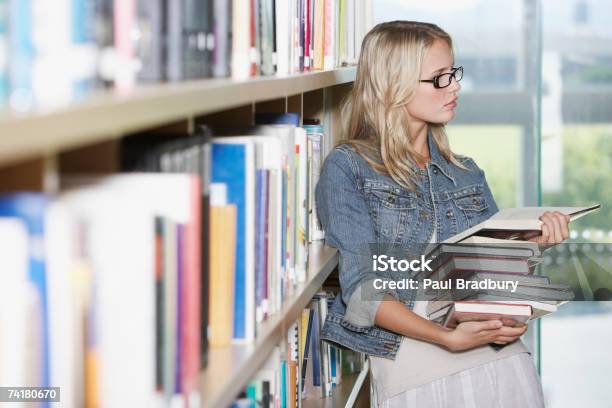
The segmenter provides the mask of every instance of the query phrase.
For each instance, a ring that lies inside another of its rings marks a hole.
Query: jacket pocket
[[[416,195],[410,192],[388,184],[380,182],[366,181],[364,184],[364,189],[370,205],[374,226],[379,237],[385,242],[396,243],[403,239],[416,220],[417,206]]]
[[[454,204],[457,208],[464,216],[469,228],[488,218],[488,212],[489,204],[486,199],[484,193],[484,184],[475,184],[450,192]]]

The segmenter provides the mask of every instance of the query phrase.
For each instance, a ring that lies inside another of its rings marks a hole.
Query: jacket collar
[[[453,175],[452,164],[448,162],[439,150],[437,144],[434,139],[432,134],[431,127],[428,127],[428,143],[431,159],[432,160],[428,163],[428,167],[435,166],[447,177],[456,185],[455,177]]]

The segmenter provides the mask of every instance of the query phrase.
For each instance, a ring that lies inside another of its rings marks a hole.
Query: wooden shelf
[[[10,164],[31,158],[118,137],[127,134],[202,115],[262,101],[280,98],[354,81],[356,67],[346,67],[332,70],[293,74],[284,76],[260,77],[244,80],[224,79],[210,79],[140,86],[127,93],[104,91],[95,93],[85,101],[48,111],[37,111],[22,113],[8,111],[0,113],[0,164]]]
[[[308,398],[302,401],[302,408],[336,408],[343,407],[348,408],[352,407],[355,403],[357,396],[362,388],[368,374],[369,368],[369,360],[367,360],[361,372],[342,376],[342,383],[333,389],[332,396],[325,398]]]
[[[255,375],[268,358],[275,346],[279,344],[289,328],[296,320],[316,292],[319,291],[326,278],[338,263],[338,253],[336,249],[324,246],[322,242],[317,242],[310,245],[309,250],[309,264],[307,281],[296,288],[295,294],[286,300],[282,311],[265,322],[261,334],[254,343],[243,345],[233,345],[229,347],[209,349],[208,364],[206,369],[202,371],[200,380],[201,388],[202,407],[222,408],[231,405],[237,395]]]

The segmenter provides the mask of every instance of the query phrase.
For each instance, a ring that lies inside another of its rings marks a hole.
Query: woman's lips
[[[457,99],[455,99],[450,102],[444,105],[444,107],[451,108],[451,109],[456,107],[457,105]]]

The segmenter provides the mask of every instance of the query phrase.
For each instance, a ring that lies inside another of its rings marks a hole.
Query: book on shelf
[[[27,235],[27,251],[24,255],[22,251],[15,254],[7,254],[7,258],[13,263],[6,266],[15,269],[23,279],[23,261],[27,266],[27,278],[30,283],[26,285],[23,280],[15,281],[17,290],[21,289],[22,293],[26,294],[24,285],[32,287],[35,295],[29,294],[29,300],[23,299],[37,309],[33,311],[32,324],[21,328],[25,330],[31,330],[39,335],[31,340],[35,355],[35,365],[29,367],[33,370],[29,378],[33,380],[33,384],[44,387],[51,385],[51,358],[50,351],[51,343],[49,301],[48,292],[48,263],[45,254],[45,245],[46,223],[45,214],[50,204],[49,198],[45,194],[24,192],[0,195],[0,219],[5,221],[4,226],[6,230],[15,230],[16,249],[19,250],[19,240],[24,231]],[[19,253],[27,258],[15,258]],[[15,334],[19,337],[23,332]],[[21,267],[15,264],[21,262]]]
[[[233,331],[234,291],[234,281],[236,229],[237,215],[236,206],[227,204],[226,184],[212,183],[210,191],[210,236],[215,238],[210,241],[210,283],[209,294],[210,308],[208,333],[211,347],[221,347],[230,345]]]
[[[28,239],[28,232],[25,222],[21,218],[1,216],[0,221],[0,241],[3,245],[0,249],[0,307],[0,377],[0,384],[30,384],[43,385],[43,379],[40,364],[42,360],[40,353],[41,347],[38,343],[42,338],[40,315],[41,307],[37,289],[30,277]],[[52,341],[50,350],[50,354],[61,351],[54,348]],[[49,314],[52,323],[54,315]]]
[[[281,345],[273,350],[271,355],[241,395],[240,404],[254,404],[265,407],[284,406],[291,408],[298,408],[304,399],[312,399],[317,400],[331,395],[335,387],[341,383],[343,374],[353,373],[360,369],[357,353],[326,344],[320,339],[320,329],[323,323],[328,303],[333,301],[334,294],[319,291],[286,332]]]
[[[201,347],[199,238],[201,192],[198,177],[181,174],[134,174],[101,177],[75,178],[71,188],[53,200],[47,213],[49,251],[47,255],[50,305],[56,323],[51,328],[51,338],[55,352],[51,360],[52,381],[62,386],[62,395],[75,406],[83,406],[85,402],[97,405],[136,404],[155,404],[161,401],[183,401],[190,406],[197,400]]]
[[[139,84],[217,77],[232,77],[240,80],[255,76],[284,75],[316,69],[332,69],[357,62],[358,46],[367,31],[365,7],[355,4],[345,8],[344,3],[355,3],[355,0],[230,0],[195,0],[173,1],[149,0],[105,0],[89,1],[49,0],[14,2],[3,0],[0,4],[0,44],[8,44],[0,49],[0,79],[0,105],[19,111],[62,106],[80,100],[95,88],[113,88],[121,93],[128,92]],[[338,49],[351,49],[350,58],[340,58]],[[66,70],[66,59],[80,62]]]

